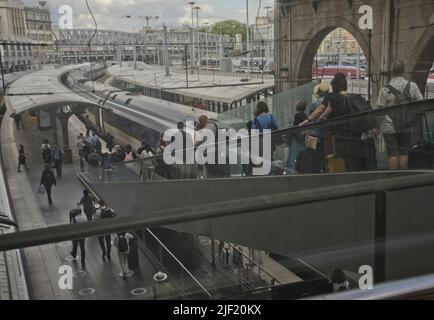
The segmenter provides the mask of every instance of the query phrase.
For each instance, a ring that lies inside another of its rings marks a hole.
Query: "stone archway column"
[[[64,162],[67,163],[71,163],[73,162],[72,155],[72,150],[70,147],[68,124],[70,118],[72,114],[71,112],[66,113],[62,112],[62,108],[60,108],[60,109],[56,116],[59,120],[61,125],[62,135],[63,149],[65,154],[64,158]]]

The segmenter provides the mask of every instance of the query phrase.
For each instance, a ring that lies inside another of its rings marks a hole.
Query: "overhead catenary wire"
[[[88,44],[89,52],[89,62],[90,66],[91,78],[93,90],[94,93],[95,91],[95,89],[93,77],[93,71],[91,55],[91,44],[93,39],[97,33],[98,31],[98,25],[94,15],[89,5],[88,0],[85,0],[87,8],[92,18],[95,25],[95,29],[93,34],[89,40]]]

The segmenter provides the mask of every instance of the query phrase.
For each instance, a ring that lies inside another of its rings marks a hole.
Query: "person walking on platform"
[[[25,170],[29,170],[29,168],[26,161],[27,157],[26,153],[25,152],[23,144],[22,146],[21,144],[19,149],[18,164],[18,172],[21,172],[21,165],[25,165],[23,166],[27,169]]]
[[[51,151],[51,147],[47,139],[46,138],[41,146],[41,152],[43,160],[45,164],[50,165],[52,158],[51,159],[52,154]]]
[[[94,199],[90,194],[90,193],[87,189],[83,191],[83,196],[78,204],[83,206],[83,210],[86,216],[88,221],[92,221],[94,217],[95,211]]]
[[[118,233],[114,238],[114,244],[117,249],[121,270],[120,276],[124,279],[132,272],[128,269],[127,261],[128,263],[128,257],[130,249],[129,245],[129,241],[135,237],[128,233]]]
[[[98,237],[101,248],[103,254],[101,259],[105,260],[106,258],[110,260],[111,258],[111,236],[109,233],[108,235],[104,235]],[[116,216],[116,213],[111,209],[106,206],[103,200],[99,200],[99,207],[96,211],[95,215],[95,219],[103,219],[112,218]]]
[[[49,203],[51,205],[53,204],[51,194],[52,185],[57,186],[57,182],[54,173],[50,168],[49,165],[45,165],[45,169],[42,173],[40,184],[41,187],[43,185],[46,191]]]
[[[56,168],[57,178],[62,177],[62,166],[64,159],[64,151],[56,145],[54,145],[52,151],[52,155],[51,157],[54,162],[55,168]]]
[[[74,260],[77,260],[77,252],[78,247],[80,247],[81,259],[81,263],[83,270],[85,267],[85,259],[86,255],[85,248],[85,239],[80,239],[78,240],[73,240],[72,242],[72,246],[73,248],[71,254]],[[87,221],[86,220],[81,213],[81,210],[72,210],[70,214],[70,223],[73,224],[85,223]],[[72,216],[71,213],[75,213]]]

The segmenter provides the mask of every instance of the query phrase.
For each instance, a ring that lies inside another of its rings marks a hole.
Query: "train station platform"
[[[163,297],[154,295],[159,284],[153,277],[160,270],[160,265],[146,254],[140,253],[140,268],[125,280],[119,276],[120,268],[114,246],[111,261],[103,261],[97,237],[86,238],[86,265],[83,269],[78,261],[73,261],[71,255],[72,246],[70,241],[24,249],[29,271],[33,299],[46,300],[131,299],[180,298],[176,290],[171,291]],[[69,223],[69,211],[77,207],[76,203],[80,200],[84,187],[77,177],[80,167],[77,155],[73,149],[73,164],[63,164],[63,176],[57,180],[57,186],[53,191],[53,205],[49,206],[46,195],[38,195],[37,190],[44,164],[39,150],[44,138],[53,143],[53,132],[39,129],[37,123],[30,121],[30,118],[23,117],[21,129],[17,130],[9,109],[4,118],[1,130],[1,143],[6,173],[11,191],[17,222],[20,227],[20,231],[37,229]],[[158,241],[165,236],[163,243],[155,242],[150,253],[157,257],[163,251],[170,258],[165,258],[164,267],[171,272],[170,278],[189,289],[197,287],[198,297],[220,297],[242,293],[244,289],[239,286],[238,270],[224,262],[233,256],[220,257],[216,252],[219,242],[195,238],[195,245],[189,248],[188,235],[181,236],[169,230],[158,232]],[[302,280],[266,256],[264,265],[270,272],[265,276],[277,283],[296,282]],[[60,277],[59,266],[70,265],[74,273],[74,290],[60,290],[58,283]],[[68,123],[69,141],[75,142],[77,134],[86,131],[85,125],[74,115]],[[17,172],[18,145],[23,145],[28,156],[29,171]],[[268,285],[258,274],[266,274],[261,266],[256,265],[254,282],[249,283],[251,287]]]
[[[60,243],[24,249],[28,265],[33,298],[39,300],[68,299],[131,299],[144,298],[136,293],[150,292],[154,283],[153,276],[157,271],[152,264],[141,256],[140,267],[132,276],[124,280],[119,276],[120,268],[114,248],[112,248],[112,260],[107,262],[103,261],[97,237],[86,239],[86,268],[82,269],[79,262],[72,261],[70,253],[72,249],[71,242]],[[63,177],[57,180],[57,187],[53,192],[54,206],[49,206],[46,196],[37,194],[42,170],[44,165],[40,155],[40,146],[45,138],[52,140],[49,132],[40,131],[35,124],[24,123],[25,129],[17,130],[13,123],[13,119],[6,114],[1,131],[1,139],[3,155],[17,220],[20,227],[20,231],[41,228],[49,226],[69,223],[69,210],[77,207],[76,203],[80,200],[83,188],[76,176],[78,162],[63,165]],[[63,265],[71,265],[74,272],[74,287],[72,291],[59,289],[58,283],[60,276],[58,269]],[[18,156],[17,148],[20,144],[24,145],[26,152],[29,153],[28,162],[30,169],[27,171],[17,172]],[[71,141],[75,141],[78,132],[83,132],[84,126],[76,118],[71,120],[70,133]]]

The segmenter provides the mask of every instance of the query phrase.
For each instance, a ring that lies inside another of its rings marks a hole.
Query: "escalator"
[[[204,253],[199,250],[195,244],[196,239],[195,235],[185,234],[163,228],[155,228],[147,232],[142,232],[142,238],[147,247],[152,253],[164,266],[168,273],[177,278],[182,287],[187,290],[191,288],[194,294],[197,287],[197,283],[201,284],[210,294],[214,298],[224,298],[225,296],[236,295],[252,289],[246,282],[241,280],[240,277],[231,270],[216,266],[214,268]],[[173,254],[179,261],[189,272],[192,276],[188,277],[180,273],[179,264],[174,262],[174,258],[169,256],[169,252]],[[155,237],[164,244],[165,249],[156,241]]]

